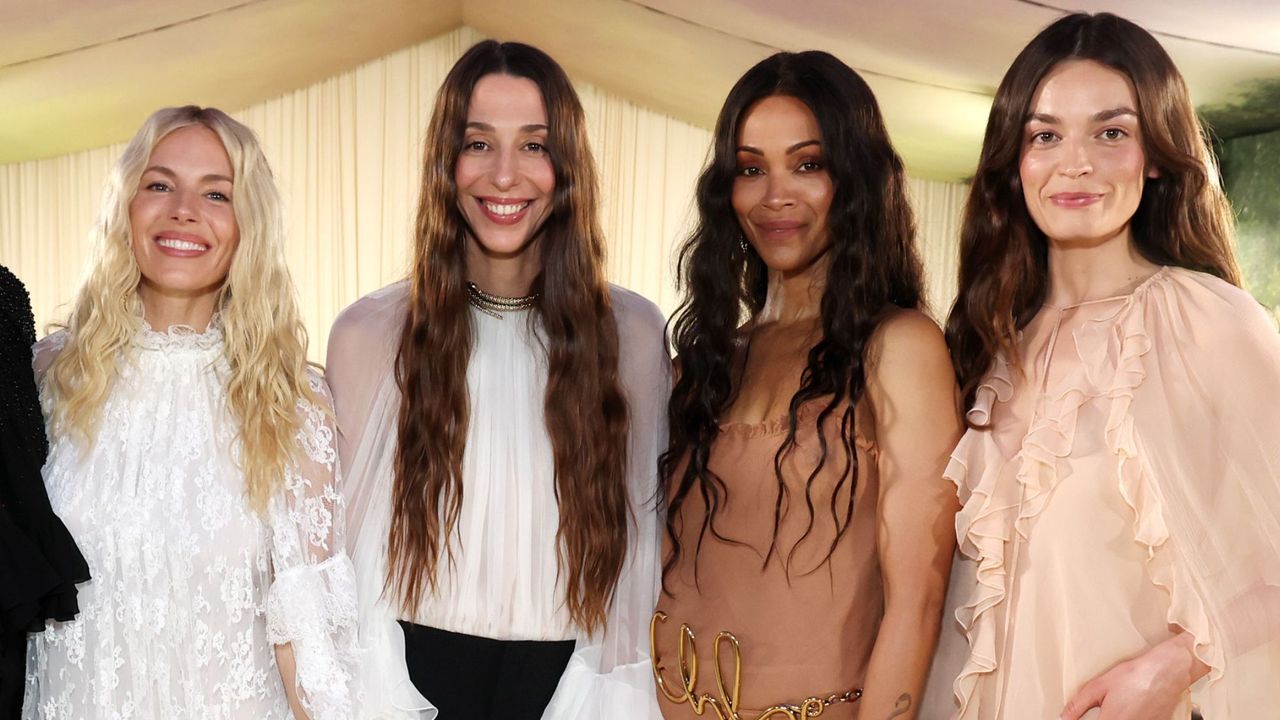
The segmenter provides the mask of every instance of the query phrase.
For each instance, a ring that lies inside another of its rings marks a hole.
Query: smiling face
[[[772,96],[760,100],[748,109],[741,123],[736,145],[738,173],[732,188],[732,204],[742,232],[769,269],[789,276],[809,270],[830,247],[827,219],[834,192],[833,183],[824,163],[821,133],[814,113],[801,101],[791,96]]]
[[[160,296],[213,301],[225,280],[239,241],[239,231],[233,208],[234,179],[230,160],[217,134],[203,125],[190,125],[174,130],[155,144],[129,208],[132,250],[142,277],[139,292],[145,306]]]
[[[462,148],[455,167],[458,206],[468,226],[472,249],[494,258],[507,258],[520,254],[532,244],[550,212],[555,184],[554,171],[546,145],[548,138],[548,121],[541,92],[534,82],[526,78],[500,74],[483,76],[476,84],[470,99]]]
[[[1124,74],[1088,59],[1062,62],[1045,75],[1034,95],[1026,124],[1019,170],[1025,201],[1033,221],[1053,242],[1062,245],[1095,246],[1116,238],[1131,241],[1130,222],[1140,203],[1146,177],[1155,177],[1155,172],[1147,167],[1138,115],[1139,108],[1132,83]]]

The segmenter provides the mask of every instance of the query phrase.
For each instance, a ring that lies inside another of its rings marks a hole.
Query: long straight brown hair
[[[1150,262],[1204,271],[1239,286],[1239,271],[1233,251],[1234,219],[1218,179],[1215,160],[1180,73],[1158,41],[1140,26],[1109,13],[1067,15],[1042,30],[1015,59],[995,94],[977,170],[965,208],[961,232],[958,296],[947,322],[946,335],[967,408],[972,404],[977,387],[998,353],[1017,363],[1016,336],[1044,303],[1048,287],[1048,239],[1033,222],[1026,207],[1019,172],[1027,118],[1035,92],[1044,76],[1060,62],[1089,59],[1126,75],[1135,88],[1146,162],[1158,169],[1158,177],[1148,179],[1131,225],[1135,248]]]
[[[566,606],[574,622],[590,633],[603,625],[626,554],[629,521],[625,477],[629,418],[618,376],[618,335],[603,270],[605,245],[597,218],[595,165],[587,142],[583,109],[565,73],[548,55],[526,44],[485,41],[470,48],[452,68],[439,91],[426,139],[409,303],[397,359],[397,379],[401,395],[386,584],[409,612],[437,587],[440,555],[454,559],[452,538],[463,500],[462,464],[470,407],[466,376],[474,336],[465,288],[467,228],[458,207],[454,170],[462,145],[470,100],[476,82],[488,74],[505,74],[529,79],[539,87],[550,125],[547,146],[554,172],[555,186],[550,214],[539,232],[543,267],[534,287],[539,293],[533,316],[541,329],[549,368],[543,414],[553,450],[555,485],[560,514],[556,549],[566,590]]]

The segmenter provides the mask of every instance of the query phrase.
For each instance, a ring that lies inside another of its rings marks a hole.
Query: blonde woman
[[[217,109],[186,107],[160,110],[147,120],[113,169],[97,229],[99,254],[64,330],[36,344],[35,362],[52,446],[44,474],[51,502],[83,550],[94,579],[81,587],[81,616],[33,638],[28,656],[25,719],[188,718],[348,718],[355,621],[353,569],[343,549],[331,412],[324,380],[306,366],[306,339],[283,258],[279,198],[269,169],[252,132]]]

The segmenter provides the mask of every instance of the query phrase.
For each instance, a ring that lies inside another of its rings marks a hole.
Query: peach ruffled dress
[[[755,720],[767,707],[798,704],[810,697],[828,698],[861,687],[884,607],[876,537],[878,480],[875,443],[862,434],[873,424],[859,415],[855,442],[859,469],[852,520],[837,541],[832,499],[842,522],[850,487],[839,439],[840,410],[822,424],[830,449],[824,469],[814,477],[808,493],[813,502],[812,528],[802,541],[811,519],[805,502],[807,481],[819,458],[817,411],[823,403],[816,400],[802,407],[797,420],[797,448],[783,461],[782,474],[786,490],[776,549],[770,556],[778,489],[773,458],[786,437],[787,417],[757,424],[724,424],[710,454],[709,467],[728,487],[727,497],[716,519],[716,527],[728,540],[707,533],[696,551],[706,506],[696,487],[690,492],[677,519],[682,550],[678,564],[669,575],[657,608],[669,618],[656,626],[656,661],[670,690],[682,695],[678,643],[682,623],[691,626],[698,663],[697,695],[718,696],[714,658],[717,635],[724,630],[734,634],[741,646],[741,694],[737,712],[745,720]],[[673,702],[659,693],[663,716],[669,720],[697,718],[690,704]],[[829,704],[820,715],[825,720],[852,720],[857,702]],[[720,662],[729,695],[734,675],[733,653],[726,644]],[[703,717],[718,717],[708,706]]]
[[[1197,655],[1213,669],[1194,697],[1208,720],[1280,718],[1280,346],[1274,323],[1247,293],[1207,274],[1163,267],[1129,294],[1067,307],[1046,306],[1021,334],[1019,368],[1000,359],[979,389],[969,419],[988,428],[968,431],[954,453],[945,475],[955,483],[964,506],[957,518],[961,576],[973,579],[952,598],[965,656],[955,685],[955,716],[964,720],[1020,720],[1056,717],[1081,684],[1183,630],[1195,635]],[[1188,719],[1193,699],[1188,691],[1173,718]],[[943,633],[943,654],[954,650],[956,638]]]

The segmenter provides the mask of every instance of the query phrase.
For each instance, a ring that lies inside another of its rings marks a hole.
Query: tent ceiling
[[[149,113],[160,106],[191,103],[237,109],[295,90],[427,38],[450,31],[461,24],[460,3],[405,0],[195,0],[175,4],[164,0],[0,0],[0,163],[57,155],[128,139]]]
[[[0,163],[55,155],[123,140],[155,106],[191,102],[237,108],[274,97],[466,23],[492,37],[527,41],[548,50],[575,76],[687,122],[709,127],[729,86],[751,64],[776,50],[827,49],[861,71],[878,96],[894,139],[913,175],[956,180],[972,172],[992,93],[1009,61],[1036,31],[1062,13],[1055,0],[812,0],[784,3],[771,0],[367,0],[189,0],[181,4],[153,0],[0,0]],[[1280,128],[1280,4],[1270,0],[1229,0],[1207,7],[1193,0],[1071,0],[1073,8],[1116,11],[1155,31],[1187,76],[1194,98],[1223,135]]]

